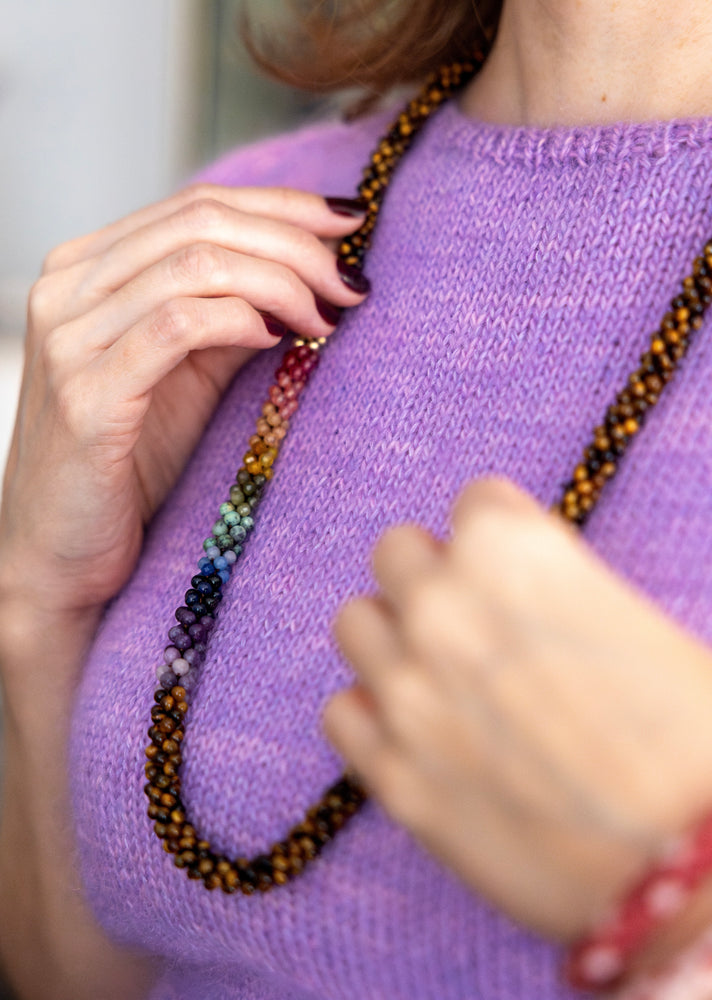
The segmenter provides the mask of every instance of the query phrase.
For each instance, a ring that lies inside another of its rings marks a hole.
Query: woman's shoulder
[[[333,119],[315,123],[232,150],[198,173],[197,180],[229,186],[247,185],[288,186],[323,194],[349,194],[359,182],[362,169],[373,147],[393,116],[390,110],[348,122]]]

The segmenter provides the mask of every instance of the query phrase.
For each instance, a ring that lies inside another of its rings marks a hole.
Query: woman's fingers
[[[115,399],[119,405],[146,399],[154,387],[174,369],[190,352],[219,347],[239,347],[245,349],[263,349],[274,345],[277,341],[266,329],[264,318],[242,298],[234,297],[207,298],[185,297],[166,301],[136,323],[107,349],[99,354],[85,372],[99,398]]]
[[[305,230],[320,238],[338,238],[356,230],[362,218],[331,210],[326,200],[317,195],[286,188],[228,187],[201,183],[189,187],[169,198],[141,209],[93,233],[78,238],[61,245],[51,252],[45,260],[44,273],[50,274],[101,254],[129,235],[176,213],[184,212],[190,217],[193,204],[216,201],[241,213],[282,222]]]
[[[356,598],[340,608],[334,624],[334,634],[341,650],[353,666],[360,680],[371,690],[376,691],[383,685],[384,676],[404,661],[404,651],[392,616],[385,602],[370,598]]]
[[[384,596],[401,613],[408,605],[414,594],[424,582],[432,578],[440,569],[443,557],[443,547],[424,529],[414,524],[405,524],[386,531],[375,547],[372,558],[374,574]]]
[[[173,336],[172,329],[177,313],[180,322],[184,315],[193,315],[194,307],[190,304],[183,313],[176,304],[182,299],[240,298],[253,310],[276,319],[283,328],[270,324],[274,333],[291,331],[309,337],[324,337],[333,332],[338,317],[327,315],[329,321],[323,318],[324,307],[317,302],[312,291],[291,269],[280,263],[251,257],[208,244],[194,244],[154,264],[83,316],[56,329],[51,336],[57,341],[55,355],[68,365],[81,364],[94,353],[108,349],[131,327],[139,323],[146,317],[159,345]],[[261,329],[250,326],[252,338],[248,346],[272,347],[276,338],[268,335],[263,323]],[[243,346],[242,329],[238,325],[232,330],[233,346]],[[196,332],[196,347],[213,346],[203,343],[203,334]],[[169,325],[162,334],[161,321]],[[258,343],[254,343],[254,333],[258,333]]]
[[[175,213],[127,234],[103,253],[77,262],[70,268],[44,277],[44,283],[58,288],[58,306],[52,312],[54,322],[66,322],[83,314],[158,262],[195,245],[211,245],[258,259],[274,261],[288,267],[325,302],[339,308],[359,304],[363,297],[344,282],[339,273],[335,256],[317,236],[294,225],[237,211],[217,200],[193,201]],[[66,294],[67,285],[74,287],[71,295]],[[339,315],[337,309],[328,315]]]

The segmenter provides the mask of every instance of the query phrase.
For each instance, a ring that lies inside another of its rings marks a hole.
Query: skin
[[[373,553],[374,574],[381,594],[346,604],[336,623],[337,640],[358,674],[359,685],[334,697],[326,713],[327,731],[343,755],[393,817],[408,828],[468,884],[520,922],[552,938],[566,941],[586,930],[673,836],[709,807],[712,748],[707,722],[712,695],[712,655],[606,568],[567,524],[506,481],[482,480],[465,489],[454,508],[450,540],[442,544],[414,525],[401,526],[385,534]]]
[[[664,0],[505,0],[498,35],[485,67],[463,98],[463,109],[477,119],[519,125],[555,126],[672,119],[709,115],[712,109],[712,79],[708,71],[712,46],[712,27],[707,0],[680,0],[674,4]]]
[[[151,980],[150,965],[112,945],[94,923],[81,896],[67,792],[66,739],[75,686],[104,604],[127,580],[138,556],[144,527],[179,475],[224,387],[252,352],[274,345],[259,315],[268,311],[302,335],[329,334],[314,305],[314,293],[341,307],[362,301],[337,279],[332,243],[359,223],[331,213],[320,198],[291,191],[199,188],[181,194],[52,252],[30,299],[25,375],[0,512],[0,675],[3,687],[5,797],[0,824],[0,963],[22,998],[121,1000],[143,996]],[[383,598],[347,608],[337,628],[362,675],[362,688],[333,702],[328,729],[390,809],[473,884],[546,933],[565,937],[596,911],[604,896],[629,878],[664,837],[705,803],[710,756],[701,706],[711,705],[707,653],[636,596],[629,593],[573,539],[527,500],[502,483],[461,501],[452,541],[441,550],[414,528],[387,537],[374,558]],[[666,74],[665,88],[651,89],[644,56],[657,67],[674,65],[664,6],[631,1],[602,11],[593,0],[510,1],[491,64],[462,100],[465,110],[510,121],[588,121],[605,79],[619,82],[611,94],[636,94],[635,117],[655,117],[662,108],[652,97],[666,91],[676,114],[697,113],[707,82],[707,62],[693,55],[705,41],[704,3],[679,0],[674,15],[697,30],[675,36],[688,57],[685,74]],[[614,691],[621,730],[636,735],[602,747],[593,726],[584,729],[598,768],[570,754],[571,726],[542,734],[518,678],[544,681],[584,725],[593,704],[607,707]],[[572,606],[552,619],[550,605],[533,617],[525,598],[534,588],[557,599],[571,574],[610,608],[614,628],[602,638]],[[473,588],[451,628],[447,659],[409,631],[414,605],[433,621],[443,621],[442,597],[452,593],[453,580]],[[488,786],[487,828],[480,828],[474,853],[463,841],[439,843],[427,823],[428,808],[471,824],[483,785]],[[664,665],[658,683],[645,694],[611,665],[632,662],[651,635],[658,639],[649,654],[677,664],[673,686]],[[661,785],[635,790],[652,730],[667,762],[693,755],[695,774],[673,774],[660,763]],[[530,561],[546,541],[558,554],[541,581],[510,551],[509,532],[527,537]],[[620,65],[620,53],[605,40],[634,22],[639,57]],[[522,869],[526,891],[517,899],[502,865],[484,865],[503,848]],[[477,574],[480,545],[507,568],[497,591]],[[362,619],[386,645],[361,650],[348,636]],[[418,595],[407,582],[415,562],[439,583]],[[537,870],[527,860],[517,825],[536,832]],[[408,728],[408,706],[421,713],[422,740]],[[372,769],[377,760],[398,760],[381,782]],[[591,671],[606,669],[606,691],[591,689]],[[162,447],[164,425],[172,426],[170,455]],[[582,858],[596,875],[595,886],[580,873]],[[552,103],[564,82],[566,107]],[[41,574],[28,555],[41,549]],[[612,96],[607,108],[617,117],[621,104]]]

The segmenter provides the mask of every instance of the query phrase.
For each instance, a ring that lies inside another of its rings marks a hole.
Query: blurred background
[[[26,297],[47,252],[58,243],[93,230],[143,204],[165,196],[188,179],[198,167],[234,145],[290,127],[323,111],[316,100],[273,83],[255,73],[241,46],[237,26],[241,0],[51,0],[0,0],[0,215],[3,237],[0,243],[0,459],[3,465],[15,406],[21,359]],[[274,0],[252,0],[262,15]]]

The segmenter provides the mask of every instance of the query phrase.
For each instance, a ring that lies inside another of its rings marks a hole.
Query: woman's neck
[[[546,126],[656,120],[712,115],[712,21],[709,0],[505,0],[497,38],[484,68],[462,97],[463,112],[482,120],[511,124]]]

